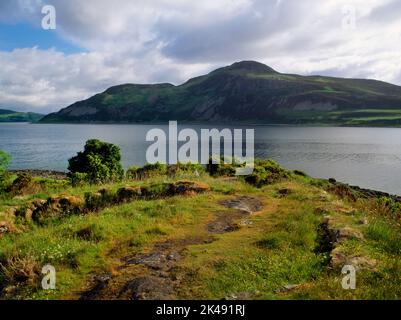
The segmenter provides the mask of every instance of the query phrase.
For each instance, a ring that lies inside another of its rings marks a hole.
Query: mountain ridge
[[[313,75],[307,76],[280,73],[268,66],[254,61],[242,61],[215,70],[207,74],[190,79],[179,86],[168,83],[150,84],[128,84],[116,85],[86,100],[79,101],[57,112],[46,116],[40,121],[45,123],[70,122],[78,123],[95,122],[123,122],[142,123],[165,122],[169,120],[177,120],[183,122],[245,122],[277,124],[325,124],[348,125],[385,125],[396,126],[401,125],[401,87],[381,81],[369,79],[353,79]]]
[[[36,122],[40,120],[45,115],[41,114],[32,112],[21,112],[7,109],[3,109],[3,107],[0,107],[0,123],[9,122]]]

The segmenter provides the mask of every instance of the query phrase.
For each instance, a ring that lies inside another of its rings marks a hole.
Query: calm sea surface
[[[255,131],[255,156],[260,157],[273,158],[286,168],[302,170],[315,177],[326,178],[333,177],[341,181],[367,188],[371,188],[401,195],[401,129],[395,128],[332,128],[273,126],[256,126]],[[85,141],[91,138],[96,138],[116,144],[121,147],[124,167],[145,164],[145,155],[147,148],[151,143],[145,141],[145,137],[148,130],[157,127],[167,131],[167,126],[143,125],[78,125],[18,124],[0,124],[0,149],[4,150],[11,154],[13,158],[11,169],[48,169],[64,171],[67,169],[68,159],[83,149]],[[208,126],[190,126],[198,131],[202,128],[213,128]],[[250,127],[235,126],[245,129]]]

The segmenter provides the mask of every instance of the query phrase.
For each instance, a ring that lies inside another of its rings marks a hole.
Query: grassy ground
[[[13,231],[0,236],[0,281],[4,299],[77,299],[94,286],[94,276],[106,273],[112,275],[108,285],[97,298],[117,299],[119,290],[132,280],[155,272],[141,264],[123,265],[125,257],[154,252],[159,243],[180,243],[180,257],[165,276],[175,284],[170,296],[174,299],[221,299],[227,297],[257,299],[399,299],[401,295],[401,237],[398,212],[394,215],[388,214],[389,209],[380,205],[376,199],[358,199],[354,201],[327,191],[328,183],[293,174],[277,182],[257,188],[239,179],[202,176],[168,177],[157,177],[144,181],[132,181],[100,187],[115,190],[124,185],[146,185],[151,183],[170,182],[184,178],[202,182],[211,186],[211,191],[203,194],[179,196],[149,200],[137,200],[128,203],[108,206],[98,212],[72,215],[57,219],[49,219],[40,225],[13,217],[12,210],[38,198],[45,199],[59,194],[81,196],[86,192],[96,192],[100,186],[73,188],[62,182],[48,181],[49,187],[38,194],[3,198],[0,202],[0,221],[7,221],[12,227]],[[332,248],[349,257],[362,257],[368,266],[357,271],[356,290],[343,290],[341,284],[341,269],[335,269],[330,261],[330,251],[317,250],[320,239],[319,228],[328,216],[337,229],[352,229],[352,234]],[[263,208],[246,218],[246,224],[223,233],[210,233],[208,225],[222,215],[229,215],[232,210],[222,205],[222,201],[233,199],[239,196],[248,196],[261,202]],[[39,289],[41,266],[51,263],[57,270],[57,289],[49,291]],[[211,241],[185,241],[194,237]]]

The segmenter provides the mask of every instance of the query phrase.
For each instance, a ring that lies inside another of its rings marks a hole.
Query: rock
[[[293,290],[294,290],[300,286],[297,284],[287,284],[289,285],[285,285],[279,289],[274,292],[279,293],[289,292]]]
[[[235,293],[231,293],[224,298],[223,300],[252,300],[256,298],[256,297],[260,295],[260,291],[256,290],[254,291],[247,291]]]
[[[346,265],[350,265],[354,266],[357,271],[363,270],[367,270],[374,271],[377,265],[377,261],[375,259],[371,259],[367,257],[362,256],[358,256],[348,257],[345,253],[341,251],[341,248],[337,248],[332,251],[330,256],[331,260],[330,263],[330,267],[334,269],[342,269]]]
[[[63,216],[82,213],[85,207],[85,203],[83,199],[73,196],[65,196],[63,197],[55,197],[49,198],[44,204],[42,201],[33,203],[27,208],[33,211],[31,215],[33,221],[40,223],[45,218],[55,218]],[[29,211],[25,211],[25,215],[29,214]]]
[[[182,180],[174,183],[170,185],[168,192],[169,196],[178,195],[190,195],[202,193],[210,191],[210,187],[206,184],[203,183],[186,180]]]
[[[112,274],[110,273],[103,273],[105,274],[101,274],[94,277],[94,284],[92,288],[81,295],[80,300],[93,300],[97,299],[102,292],[108,287],[109,282],[112,278]]]
[[[278,190],[278,194],[282,197],[288,196],[288,195],[292,194],[293,191],[292,190],[287,188],[283,188],[283,189]]]
[[[142,276],[144,277],[139,277],[128,283],[125,286],[120,294],[120,295],[128,295],[129,298],[135,300],[167,300],[171,299],[171,295],[173,291],[173,286],[170,280],[165,278],[161,278],[153,276]]]
[[[363,218],[359,220],[358,221],[357,223],[361,225],[367,225],[368,223],[368,219],[367,218]]]
[[[9,222],[5,221],[0,221],[0,236],[5,234],[10,233],[14,230],[13,226]]]
[[[221,201],[220,204],[228,208],[236,209],[242,211],[243,211],[249,214],[262,210],[262,204],[260,200],[256,198],[252,197],[244,196],[240,196],[233,199]]]
[[[329,213],[329,211],[328,210],[324,208],[319,207],[314,210],[314,214],[319,215],[328,215]]]
[[[357,271],[358,270],[367,270],[374,271],[376,270],[377,262],[375,259],[371,259],[366,257],[361,256],[357,256],[349,259],[349,263],[355,267]]]
[[[351,228],[349,227],[345,227],[336,231],[336,241],[337,243],[341,243],[349,239],[364,240],[363,234],[359,231]]]
[[[40,190],[40,185],[34,181],[33,177],[27,173],[23,172],[18,174],[17,178],[13,181],[12,185],[8,188],[7,192],[13,196],[13,197],[18,196],[22,196],[33,193]]]
[[[1,292],[1,296],[6,297],[15,297],[18,293],[19,290],[17,286],[11,285],[10,286],[6,286]]]
[[[338,208],[338,212],[342,214],[349,215],[355,215],[357,211],[354,209],[350,209],[340,208],[339,210]]]
[[[330,182],[328,183],[335,184],[337,183],[336,179],[332,178],[331,177],[328,181]]]
[[[347,256],[338,248],[337,248],[333,250],[332,251],[330,255],[330,267],[333,269],[342,269],[343,266],[347,264]]]
[[[126,187],[120,188],[117,192],[117,197],[119,202],[126,202],[134,200],[140,198],[142,194],[141,188],[137,186],[128,186]]]

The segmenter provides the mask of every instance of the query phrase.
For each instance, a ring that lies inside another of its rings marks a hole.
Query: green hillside
[[[304,76],[280,73],[261,63],[250,61],[244,61],[214,71],[206,75],[192,79],[181,85],[164,84],[148,85],[126,84],[113,87],[86,100],[78,102],[56,113],[43,117],[42,122],[163,122],[170,120],[187,121],[205,121],[218,123],[231,122],[291,124],[379,125],[397,126],[401,124],[401,87],[376,80],[351,79],[317,76]]]
[[[19,112],[10,110],[0,109],[0,123],[3,122],[37,122],[41,119],[42,119],[44,115],[36,113],[28,112]]]

